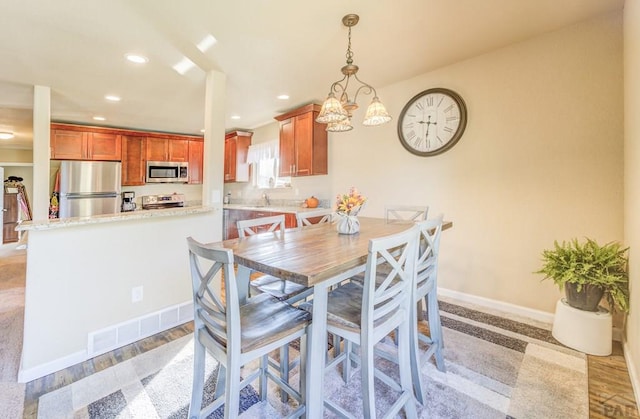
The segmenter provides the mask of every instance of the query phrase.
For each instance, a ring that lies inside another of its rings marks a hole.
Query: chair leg
[[[217,399],[223,395],[225,388],[226,382],[226,368],[222,365],[219,366],[218,374],[216,380],[216,385],[214,395],[214,400]]]
[[[267,389],[268,391],[267,382],[268,380],[267,371],[269,367],[269,362],[268,355],[266,354],[261,357],[260,364],[259,390],[260,398],[263,401],[267,399]]]
[[[343,366],[342,370],[343,374],[343,381],[348,384],[351,373],[352,362],[351,359],[351,355],[353,348],[352,342],[346,339],[343,339],[344,343],[344,347],[343,349],[345,354],[345,358],[343,362]]]
[[[424,395],[420,373],[421,366],[420,357],[418,333],[418,320],[417,313],[412,313],[410,316],[409,337],[410,365],[413,385],[413,389],[416,400],[423,406],[425,403]],[[398,344],[398,352],[400,355],[400,347]],[[417,305],[415,306],[417,310]]]
[[[428,308],[428,320],[432,343],[436,348],[434,353],[436,362],[437,369],[442,372],[446,372],[446,369],[443,356],[443,345],[442,328],[436,292],[430,292],[426,297]]]
[[[194,366],[193,373],[192,394],[188,417],[191,418],[199,418],[202,405],[204,382],[205,357],[206,349],[198,339],[198,333],[197,329],[194,338]]]
[[[412,380],[412,369],[411,360],[410,335],[412,334],[409,328],[411,322],[403,322],[398,329],[399,334],[398,353],[398,358],[400,381],[401,388],[403,394],[408,394],[407,400],[404,406],[405,410],[405,414],[407,418],[417,418],[417,412],[413,395]],[[418,384],[420,385],[420,381],[418,378]],[[422,392],[420,388],[420,396]],[[416,317],[412,315],[411,317]]]
[[[228,354],[228,364],[226,370],[226,382],[227,386],[225,396],[224,417],[225,419],[232,418],[236,418],[239,414],[239,403],[241,366],[238,361],[239,356],[233,356],[239,354]]]
[[[289,344],[284,344],[280,349],[280,377],[283,382],[289,383]],[[288,395],[285,390],[280,390],[281,394],[281,401],[286,404],[288,400]]]
[[[373,345],[368,342],[369,337],[362,333],[361,338],[360,353],[361,351],[361,372],[362,390],[363,408],[364,418],[376,418],[375,401],[374,372],[374,354]]]

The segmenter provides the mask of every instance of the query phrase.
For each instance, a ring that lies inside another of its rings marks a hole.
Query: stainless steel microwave
[[[189,179],[188,162],[182,162],[152,161],[147,161],[146,170],[146,183],[188,183]]]

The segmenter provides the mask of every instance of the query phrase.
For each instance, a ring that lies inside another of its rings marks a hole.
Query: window
[[[253,185],[260,189],[291,187],[291,181],[290,177],[278,177],[279,169],[279,140],[274,140],[267,142],[251,145],[248,152],[247,162],[253,165],[252,169],[253,177]]]

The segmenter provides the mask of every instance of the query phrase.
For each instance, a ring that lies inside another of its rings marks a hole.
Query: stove
[[[184,194],[180,194],[174,193],[175,194],[158,195],[154,195],[142,196],[142,209],[160,209],[180,207],[185,207],[185,198]]]

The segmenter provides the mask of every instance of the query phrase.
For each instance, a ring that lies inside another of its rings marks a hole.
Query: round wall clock
[[[398,135],[401,143],[411,153],[421,156],[433,156],[445,152],[456,144],[465,130],[467,118],[467,111],[463,99],[454,91],[444,88],[432,88],[418,94],[408,101],[401,112],[398,123]]]

